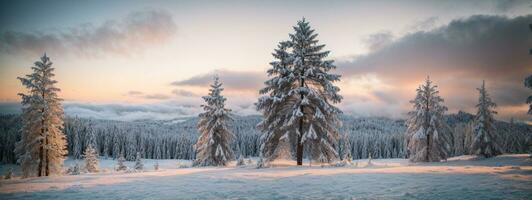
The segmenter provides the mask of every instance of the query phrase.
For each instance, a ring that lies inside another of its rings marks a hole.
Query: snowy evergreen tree
[[[222,84],[219,80],[218,76],[215,76],[214,82],[211,86],[209,95],[203,97],[206,103],[202,106],[205,112],[199,115],[200,118],[198,124],[198,131],[200,135],[195,146],[197,153],[195,163],[196,166],[225,166],[227,162],[233,159],[234,157],[232,148],[230,147],[230,143],[233,138],[233,133],[229,130],[228,123],[232,119],[230,116],[230,109],[225,108],[225,104],[226,98],[221,95],[223,89]]]
[[[46,176],[60,173],[66,152],[67,145],[65,136],[63,133],[63,109],[61,103],[62,99],[58,97],[57,93],[61,90],[53,85],[58,82],[52,79],[55,76],[53,68],[49,58],[44,54],[39,61],[35,62],[32,73],[23,77],[18,78],[28,90],[28,94],[18,93],[22,98],[22,115],[23,123],[21,140],[17,145],[16,151],[19,158],[18,162],[21,164],[24,177],[36,175],[39,176]]]
[[[415,99],[411,101],[414,107],[414,111],[409,112],[409,118],[407,121],[406,144],[407,142],[410,160],[414,162],[438,162],[443,159],[446,159],[450,150],[450,146],[452,142],[452,136],[450,130],[443,120],[443,115],[447,108],[441,104],[445,101],[439,96],[439,92],[436,85],[427,77],[425,84],[421,85],[417,90],[417,94]]]
[[[117,163],[116,171],[120,171],[127,170],[127,167],[124,162],[125,162],[125,158],[124,158],[123,154],[120,154],[118,158]]]
[[[89,145],[85,150],[84,153],[85,167],[87,171],[92,173],[100,171],[99,170],[99,160],[98,155],[96,151],[92,146],[93,145]]]
[[[135,170],[140,170],[140,171],[144,169],[144,166],[142,161],[140,152],[137,152],[135,162]]]
[[[499,141],[496,131],[494,123],[493,115],[498,113],[492,109],[496,107],[496,104],[492,100],[486,90],[484,80],[482,86],[476,89],[479,91],[479,102],[476,106],[478,109],[477,113],[475,117],[473,135],[473,139],[471,149],[471,153],[476,155],[480,155],[486,157],[492,157],[501,154],[501,150],[498,143]]]
[[[325,60],[330,51],[321,51],[325,45],[318,44],[317,35],[304,18],[294,28],[295,33],[289,34],[290,40],[279,44],[273,55],[276,60],[269,64],[273,67],[267,71],[269,78],[265,83],[266,87],[260,90],[260,94],[265,96],[260,97],[256,105],[258,111],[262,112],[264,117],[263,121],[257,127],[264,133],[262,137],[261,152],[266,160],[274,159],[276,150],[281,140],[288,140],[295,152],[298,165],[302,165],[304,146],[312,147],[307,158],[316,158],[321,154],[330,162],[338,157],[336,149],[338,137],[338,128],[342,125],[337,116],[342,112],[330,103],[340,103],[342,97],[338,94],[339,88],[332,83],[340,80],[340,75],[331,74],[329,70],[336,69],[333,60]]]

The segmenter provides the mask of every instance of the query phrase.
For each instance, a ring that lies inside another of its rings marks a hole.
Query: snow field
[[[99,162],[102,172],[50,177],[4,180],[0,181],[0,199],[165,199],[335,199],[469,199],[526,199],[532,195],[532,163],[527,154],[511,154],[488,159],[478,159],[472,156],[451,157],[447,162],[433,163],[413,164],[404,159],[373,159],[369,167],[368,160],[353,160],[358,166],[337,167],[325,166],[316,163],[309,167],[306,161],[304,166],[294,166],[295,161],[281,160],[271,163],[274,167],[258,169],[254,167],[255,161],[242,167],[236,167],[234,161],[227,167],[177,168],[183,165],[190,165],[191,161],[179,160],[144,160],[145,171],[132,173],[112,171],[116,161],[103,159]],[[159,162],[160,170],[154,172],[152,164]],[[125,164],[130,168],[134,166],[134,162],[129,161]],[[73,164],[76,160],[67,160],[66,165]]]

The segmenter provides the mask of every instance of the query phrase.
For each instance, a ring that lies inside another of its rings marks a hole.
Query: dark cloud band
[[[7,31],[0,33],[0,51],[14,54],[23,53],[42,54],[44,51],[57,54],[74,53],[84,56],[99,56],[111,53],[115,55],[129,55],[134,52],[143,51],[144,48],[152,45],[163,44],[170,40],[176,32],[177,27],[172,17],[168,12],[159,10],[144,10],[140,11],[132,12],[121,20],[109,20],[98,26],[88,23],[56,32],[29,32]]]

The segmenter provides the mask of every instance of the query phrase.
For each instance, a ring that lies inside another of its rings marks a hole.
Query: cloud
[[[384,31],[382,32],[381,32],[369,35],[364,41],[366,45],[370,51],[376,51],[386,46],[391,43],[392,43],[393,39],[393,35],[388,31]]]
[[[114,103],[103,104],[78,102],[65,102],[64,107],[65,113],[69,116],[73,117],[76,116],[85,118],[89,118],[113,120],[127,121],[146,120],[169,120],[193,116],[200,112],[200,106],[193,106],[178,104],[170,102],[164,102],[149,104]]]
[[[531,1],[521,0],[496,0],[493,2],[495,10],[502,12],[506,12],[518,7],[525,6],[532,6],[532,4],[529,2]]]
[[[411,26],[410,25],[409,30],[412,30],[416,32],[419,31],[427,31],[431,29],[435,28],[439,20],[439,18],[437,17],[429,17],[429,18],[422,20],[418,21]]]
[[[181,89],[175,89],[171,91],[173,92],[172,93],[178,96],[189,97],[200,96],[196,94],[195,94],[192,92],[187,90]]]
[[[263,83],[266,79],[266,72],[237,71],[229,70],[217,70],[212,72],[191,77],[187,79],[183,80],[176,81],[171,83],[171,85],[176,86],[200,86],[204,87],[208,86],[212,83],[214,74],[218,74],[221,81],[226,89],[232,90],[249,91],[256,91],[263,86]]]
[[[151,94],[143,96],[145,99],[162,100],[170,99],[170,96],[169,95],[159,94]]]
[[[144,94],[142,93],[144,92],[136,91],[130,91],[126,94],[130,96],[136,96]]]
[[[153,45],[161,45],[169,41],[176,34],[177,27],[172,17],[168,12],[159,10],[144,10],[131,13],[120,20],[108,20],[98,26],[91,23],[86,23],[78,26],[52,32],[48,31],[22,32],[14,31],[10,30],[0,33],[0,51],[13,54],[22,53],[28,53],[41,54],[46,51],[57,53],[72,53],[85,56],[99,56],[111,53],[117,55],[129,55],[135,52],[139,52]]]
[[[166,100],[171,98],[171,96],[170,95],[160,94],[159,93],[153,94],[145,94],[144,92],[138,91],[130,91],[125,94],[125,95],[133,97],[141,98],[145,99],[156,100]]]
[[[356,56],[350,61],[337,62],[338,69],[345,79],[355,79],[366,74],[373,74],[386,85],[391,87],[395,90],[413,94],[417,85],[428,75],[439,85],[448,107],[452,109],[473,109],[479,93],[475,90],[485,79],[489,91],[496,102],[502,107],[522,105],[530,92],[521,85],[525,76],[532,73],[532,60],[527,51],[530,47],[532,40],[528,25],[532,20],[532,15],[510,18],[502,16],[493,16],[477,15],[466,18],[454,20],[447,25],[429,30],[410,33],[387,44],[374,49],[366,55]],[[394,105],[394,99],[398,102],[408,102],[409,98],[399,97],[395,98],[385,95],[377,88],[372,96],[383,101],[383,106]]]

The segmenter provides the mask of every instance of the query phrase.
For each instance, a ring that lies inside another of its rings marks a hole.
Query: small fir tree
[[[99,170],[99,160],[98,155],[96,151],[92,146],[93,145],[89,145],[85,150],[84,153],[85,167],[87,171],[91,173],[98,172]]]
[[[479,102],[476,106],[478,109],[477,113],[475,117],[474,126],[474,131],[473,140],[471,148],[471,152],[476,155],[480,155],[486,157],[491,157],[502,154],[501,149],[498,144],[499,140],[495,127],[494,122],[493,115],[497,113],[497,112],[493,110],[497,105],[493,102],[486,89],[484,81],[483,80],[482,86],[476,89],[479,91]]]
[[[232,120],[230,116],[230,109],[225,108],[225,104],[226,98],[221,95],[223,89],[222,84],[219,80],[218,76],[215,75],[214,82],[211,86],[209,95],[203,97],[206,103],[202,106],[205,112],[199,115],[200,119],[198,123],[198,131],[200,135],[196,144],[195,145],[197,157],[193,165],[200,166],[225,166],[229,161],[234,159],[233,151],[230,146],[230,142],[234,136],[233,135],[228,126],[228,122]]]
[[[141,157],[141,156],[140,152],[137,152],[135,162],[135,170],[142,171],[144,167]]]
[[[119,154],[121,155],[118,157],[116,170],[118,171],[122,171],[127,170],[127,167],[124,162],[125,162],[125,158],[124,158],[123,154]]]
[[[425,84],[421,85],[417,90],[417,94],[415,99],[409,102],[413,103],[414,111],[409,112],[409,118],[407,121],[407,126],[406,141],[408,149],[408,155],[413,162],[438,162],[448,157],[448,153],[450,150],[450,146],[452,139],[450,131],[443,119],[443,114],[448,108],[442,105],[444,100],[439,96],[439,92],[436,85],[427,77]]]

